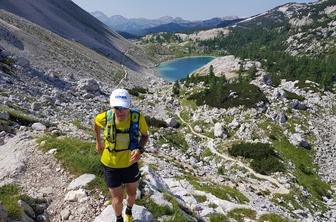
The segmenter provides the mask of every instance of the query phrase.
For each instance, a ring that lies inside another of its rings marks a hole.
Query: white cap
[[[129,94],[127,90],[123,89],[117,89],[113,91],[110,97],[110,104],[112,108],[115,107],[119,107],[130,108],[131,103],[131,99]]]

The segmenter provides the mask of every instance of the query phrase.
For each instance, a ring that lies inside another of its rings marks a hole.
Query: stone
[[[82,79],[78,82],[77,89],[77,90],[84,91],[89,93],[96,94],[98,91],[100,94],[100,87],[97,81],[93,79]]]
[[[282,124],[286,122],[287,122],[288,119],[285,113],[283,112],[279,112],[281,113],[277,114],[277,118],[279,123]]]
[[[0,222],[7,222],[8,214],[7,212],[1,203],[0,204]]]
[[[262,77],[262,82],[267,85],[271,86],[272,84],[272,78],[271,74],[263,74]]]
[[[172,209],[173,209],[173,206],[171,202],[170,204],[170,202],[166,200],[161,192],[154,192],[150,197],[153,201],[155,203],[160,206],[167,206]]]
[[[45,153],[48,154],[52,155],[57,153],[57,149],[55,147],[54,149],[50,149],[50,150]],[[46,142],[44,141],[42,141],[41,144],[42,146],[42,142]]]
[[[67,188],[67,190],[75,190],[75,189],[84,187],[89,183],[95,179],[97,177],[93,174],[84,174],[80,176],[71,182]]]
[[[24,211],[29,217],[34,218],[36,217],[34,216],[36,216],[34,211],[32,207],[22,200],[18,200],[18,204]]]
[[[202,128],[198,125],[197,125],[194,127],[194,131],[197,133],[202,133],[203,132]]]
[[[32,129],[36,131],[46,131],[46,126],[41,123],[35,123],[32,125]]]
[[[4,111],[1,111],[0,114],[0,119],[5,120],[9,120],[10,117],[8,112]]]
[[[302,110],[307,110],[308,108],[304,103],[297,100],[294,100],[290,105],[293,109]]]
[[[71,213],[69,209],[64,209],[60,212],[60,216],[62,220],[68,220],[70,215],[71,215]]]
[[[217,137],[222,138],[223,136],[224,131],[223,127],[223,123],[219,123],[219,122],[215,124],[214,129],[214,136]]]
[[[41,103],[35,102],[34,101],[31,105],[31,110],[36,111],[37,111],[41,110],[42,106]]]
[[[29,68],[30,64],[29,60],[23,57],[20,57],[16,59],[15,64],[20,66],[24,68]]]
[[[21,221],[19,222],[36,222],[24,212],[22,215]]]
[[[38,222],[49,222],[50,221],[48,217],[44,214],[40,214],[42,215],[38,215],[36,219],[37,221]]]
[[[68,192],[65,196],[64,200],[73,202],[77,201],[79,202],[83,202],[87,200],[88,198],[86,193],[85,190],[81,189],[74,191],[73,190]]]
[[[174,128],[178,126],[178,121],[174,118],[170,118],[165,121],[169,127],[173,127]]]

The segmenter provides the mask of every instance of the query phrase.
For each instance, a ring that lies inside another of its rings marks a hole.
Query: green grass
[[[81,121],[79,120],[74,120],[70,122],[72,123],[72,124],[79,129],[82,130],[88,134],[92,136],[95,136],[94,130],[91,128],[83,125]]]
[[[172,215],[171,219],[170,219],[165,222],[187,222],[191,221],[190,219],[186,217],[179,205],[178,203],[173,197],[166,193],[164,193],[164,198],[170,202],[171,204],[172,202],[173,208]]]
[[[202,203],[206,201],[207,199],[208,198],[204,195],[193,195],[195,199],[196,199],[198,203]]]
[[[149,197],[144,197],[139,200],[136,200],[136,204],[141,205],[145,207],[151,212],[155,219],[157,219],[162,216],[165,215],[172,215],[175,213],[173,208],[172,210],[169,206],[165,205],[161,206],[152,201]]]
[[[209,148],[206,148],[206,150],[205,148],[201,154],[201,156],[202,158],[212,156],[213,155]]]
[[[207,205],[211,208],[217,208],[218,206],[218,205],[214,203],[210,203]]]
[[[4,91],[0,91],[0,96],[9,97],[9,93],[8,93]]]
[[[321,92],[321,88],[320,90],[315,84],[311,83],[305,83],[305,81],[299,81],[299,82],[295,84],[295,86],[301,89],[304,89],[306,91],[312,90],[315,93]]]
[[[161,135],[160,140],[159,138],[158,143],[160,146],[166,143],[170,144],[171,145],[176,148],[183,150],[181,151],[185,151],[188,149],[188,145],[183,134],[181,132],[175,131],[177,132],[173,132],[170,130],[165,130]]]
[[[292,100],[296,99],[300,101],[304,101],[305,99],[305,97],[303,96],[298,95],[295,93],[285,90],[284,90],[287,94],[287,98],[291,100]]]
[[[312,196],[307,200],[302,197],[301,201],[306,204],[309,209],[312,209],[312,205],[317,205],[320,210],[324,210],[325,206],[321,198],[324,196],[330,197],[329,191],[331,186],[323,182],[317,173],[317,167],[314,163],[313,159],[314,153],[313,151],[296,147],[289,143],[289,141],[284,137],[279,140],[280,141],[275,141],[275,148],[285,159],[294,163],[295,167],[293,173],[297,180],[298,184],[303,186]]]
[[[209,218],[210,222],[228,222],[230,221],[225,215],[221,214],[211,214]]]
[[[28,126],[36,122],[40,122],[38,120],[30,116],[29,116],[21,111],[17,110],[14,110],[9,108],[5,106],[0,106],[0,111],[4,111],[8,112],[10,119],[10,120],[18,123],[22,125]]]
[[[256,211],[250,209],[244,208],[237,208],[228,212],[227,216],[234,219],[238,222],[243,222],[245,221],[244,218],[247,218],[255,220],[256,218]]]
[[[8,213],[8,217],[12,219],[15,219],[20,220],[21,218],[22,213],[23,213],[21,208],[20,208],[18,204],[18,200],[20,199],[20,190],[18,186],[12,184],[8,184],[1,187],[0,188],[0,202],[1,202]]]
[[[188,181],[195,189],[207,192],[212,194],[217,197],[221,199],[235,202],[241,204],[248,203],[249,199],[246,197],[240,192],[239,191],[228,186],[214,184],[214,183],[207,182],[206,184],[201,184],[199,180],[194,177],[190,176],[186,178]]]
[[[268,214],[264,214],[259,217],[258,222],[290,222],[290,220],[279,215],[274,213],[270,213]]]
[[[95,145],[94,143],[75,138],[65,137],[59,138],[55,136],[48,135],[39,138],[38,141],[45,141],[46,143],[41,148],[45,151],[55,148],[57,148],[56,158],[60,160],[62,164],[67,170],[73,174],[78,176],[85,173],[91,173],[99,177],[91,183],[90,187],[98,186],[102,190],[106,190],[106,186],[103,181],[103,171],[101,167],[100,160],[100,156],[96,152]]]

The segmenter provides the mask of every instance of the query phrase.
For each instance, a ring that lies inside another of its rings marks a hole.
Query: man
[[[103,166],[105,181],[112,195],[112,206],[115,212],[116,218],[116,222],[123,222],[122,212],[123,206],[123,197],[124,189],[122,185],[125,185],[127,196],[127,205],[125,213],[125,222],[129,222],[133,221],[132,212],[132,207],[135,203],[136,193],[140,176],[140,172],[137,163],[141,157],[141,153],[144,151],[144,147],[148,140],[148,127],[144,117],[138,110],[130,109],[131,103],[131,99],[129,93],[124,89],[115,89],[110,96],[110,104],[112,109],[97,115],[94,122],[94,128],[96,136],[96,151],[101,154],[101,162]],[[102,143],[100,133],[102,127],[104,130],[104,143]]]

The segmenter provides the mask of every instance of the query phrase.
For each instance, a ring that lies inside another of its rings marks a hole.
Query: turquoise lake
[[[163,77],[169,81],[174,81],[179,80],[186,77],[191,73],[209,62],[215,58],[213,57],[184,57],[186,58],[182,58],[170,61],[171,62],[164,63],[159,66],[160,73]]]

